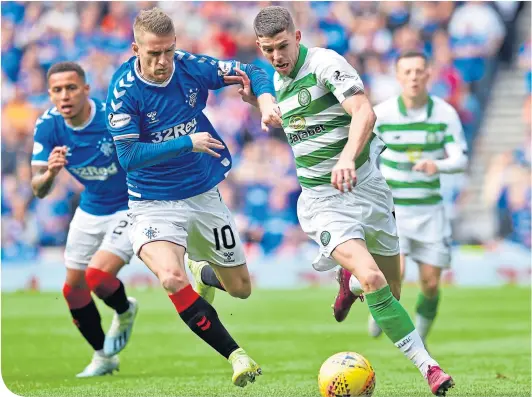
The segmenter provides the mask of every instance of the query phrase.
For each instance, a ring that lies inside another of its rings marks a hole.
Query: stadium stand
[[[456,221],[455,237],[458,242],[488,242],[507,237],[530,248],[530,31],[524,30],[521,15],[531,12],[524,2],[415,2],[392,1],[388,2],[287,2],[303,32],[303,42],[308,46],[326,46],[344,55],[359,71],[374,104],[398,92],[393,73],[394,58],[399,52],[409,49],[423,49],[432,59],[434,71],[430,91],[450,102],[459,112],[473,157],[470,174],[453,178],[446,185],[445,195],[457,219],[462,212],[468,215]],[[52,194],[44,200],[33,200],[30,186],[32,134],[36,118],[50,106],[46,90],[45,72],[55,61],[76,60],[87,70],[93,96],[104,100],[112,73],[131,54],[132,20],[138,9],[159,5],[172,16],[178,29],[178,47],[224,59],[232,58],[254,63],[274,73],[257,52],[252,25],[253,17],[266,2],[14,2],[2,3],[2,194],[1,200],[2,231],[1,254],[3,262],[37,259],[43,247],[61,247],[65,242],[68,224],[79,198],[80,186],[63,171]],[[234,170],[220,188],[225,200],[236,216],[241,235],[246,241],[249,258],[296,251],[310,244],[298,226],[296,207],[299,190],[290,149],[281,130],[262,133],[258,114],[241,100],[234,87],[211,94],[207,114],[231,149],[235,160]],[[526,178],[529,187],[520,190],[516,188]],[[479,227],[476,218],[484,220]]]

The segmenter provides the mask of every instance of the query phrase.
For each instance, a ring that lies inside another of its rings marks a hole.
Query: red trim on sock
[[[190,307],[200,296],[195,292],[190,284],[178,291],[173,294],[169,294],[169,298],[173,303],[178,313],[181,313]]]
[[[99,298],[104,299],[114,293],[120,286],[120,282],[117,277],[110,273],[103,271],[99,269],[89,267],[86,271],[85,276],[87,284],[90,290],[92,290]]]
[[[92,298],[89,290],[87,289],[72,288],[71,286],[65,283],[63,287],[63,295],[68,305],[69,309],[78,309],[87,306],[92,300]]]

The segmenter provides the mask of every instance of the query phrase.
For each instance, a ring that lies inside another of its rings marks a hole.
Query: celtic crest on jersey
[[[309,105],[311,101],[311,95],[309,91],[305,88],[304,88],[302,89],[301,89],[298,95],[298,101],[301,106],[305,107]]]

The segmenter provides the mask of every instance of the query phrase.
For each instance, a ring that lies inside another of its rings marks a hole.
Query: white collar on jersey
[[[81,125],[74,127],[70,125],[64,120],[65,123],[67,127],[75,131],[80,131],[86,128],[94,119],[96,112],[96,106],[95,102],[91,99],[89,99],[89,103],[91,107],[91,112],[89,117],[86,122]]]
[[[174,63],[172,64],[173,68],[172,67],[172,72],[168,79],[161,83],[154,82],[147,79],[142,76],[140,70],[139,65],[139,61],[138,57],[135,61],[134,68],[135,73],[140,80],[145,83],[152,86],[161,87],[165,87],[168,85],[172,78],[175,71],[175,65]]]

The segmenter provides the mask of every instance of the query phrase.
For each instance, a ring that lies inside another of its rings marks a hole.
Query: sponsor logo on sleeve
[[[358,76],[354,75],[351,75],[346,72],[342,72],[338,70],[334,72],[333,76],[333,80],[337,82],[341,82],[352,79],[358,79]]]
[[[218,73],[220,76],[224,76],[229,74],[231,72],[232,66],[232,62],[220,61],[218,63]]]
[[[129,124],[131,120],[131,116],[127,114],[122,114],[110,113],[108,117],[109,123],[111,127],[116,129],[121,128]]]

